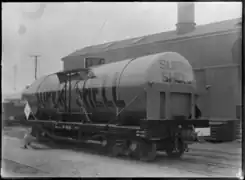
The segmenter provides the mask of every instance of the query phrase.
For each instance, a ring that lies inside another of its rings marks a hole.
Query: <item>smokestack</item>
[[[188,33],[194,30],[195,28],[196,23],[195,22],[195,6],[193,2],[179,2],[178,5],[178,21],[176,25],[177,26],[177,30],[176,28],[178,34],[183,34]]]

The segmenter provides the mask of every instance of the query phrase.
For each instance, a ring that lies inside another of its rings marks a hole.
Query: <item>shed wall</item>
[[[241,93],[239,87],[241,90],[241,83],[238,79],[238,67],[230,64],[234,63],[232,53],[232,49],[235,42],[241,35],[241,32],[229,32],[231,33],[212,36],[201,37],[178,41],[159,42],[127,48],[112,50],[91,55],[72,57],[68,61],[64,61],[64,69],[67,70],[83,67],[83,59],[91,56],[105,58],[106,63],[118,61],[130,58],[134,58],[150,54],[169,51],[177,52],[179,53],[189,60],[193,68],[201,68],[195,70],[197,82],[197,89],[200,96],[198,102],[204,116],[215,118],[230,118],[232,119],[236,118],[236,106],[241,104]],[[203,68],[207,66],[217,66],[219,65],[227,65],[227,67]],[[206,89],[206,85],[211,85],[209,90]]]

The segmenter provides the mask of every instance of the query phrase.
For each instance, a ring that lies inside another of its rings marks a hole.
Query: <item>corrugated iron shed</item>
[[[242,18],[235,18],[237,19],[228,20],[212,23],[209,24],[196,26],[195,30],[191,32],[186,34],[178,35],[175,30],[145,36],[128,39],[101,44],[98,45],[88,46],[82,49],[78,50],[63,58],[61,59],[64,61],[69,60],[69,57],[78,56],[89,54],[97,53],[111,50],[129,47],[131,47],[144,44],[150,44],[155,42],[170,41],[178,39],[182,39],[205,35],[209,34],[213,34],[227,31],[235,29],[236,27],[241,28]]]

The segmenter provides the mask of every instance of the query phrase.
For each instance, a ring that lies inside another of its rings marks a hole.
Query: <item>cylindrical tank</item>
[[[172,96],[172,106],[169,106],[170,116],[166,115],[169,113],[161,113],[166,109],[161,109],[161,104],[165,102],[166,98],[160,103],[160,94],[163,94],[171,89],[178,93],[178,87],[180,92],[192,92],[195,87],[195,83],[192,68],[188,61],[182,56],[174,52],[166,52],[120,61],[91,68],[88,78],[82,75],[75,75],[71,76],[71,83],[67,83],[65,92],[65,81],[63,81],[65,76],[58,73],[43,77],[32,84],[23,94],[27,100],[34,114],[43,113],[50,115],[66,111],[70,108],[72,114],[85,113],[81,110],[81,106],[85,108],[90,117],[93,122],[105,122],[117,120],[124,124],[137,124],[140,119],[152,117],[150,111],[154,114],[154,110],[149,110],[155,107],[159,110],[156,117],[163,118],[170,117],[181,114],[187,117],[191,113],[190,94],[178,96]],[[155,91],[151,90],[160,88],[159,96],[154,96]],[[156,102],[152,102],[151,96],[156,99]],[[168,105],[162,105],[166,108]],[[177,108],[173,106],[177,106],[180,104]]]

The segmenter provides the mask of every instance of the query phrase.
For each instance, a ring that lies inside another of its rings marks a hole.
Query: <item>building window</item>
[[[100,65],[105,64],[105,59],[103,58],[91,57],[86,58],[84,59],[85,63],[84,61],[84,66],[85,68],[89,68],[93,66],[97,66]]]

